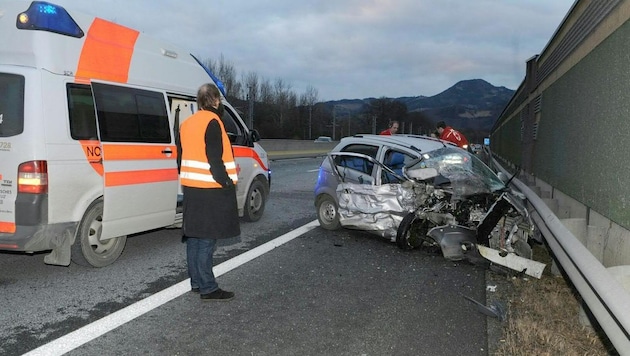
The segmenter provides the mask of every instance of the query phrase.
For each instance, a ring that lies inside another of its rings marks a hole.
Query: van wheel
[[[109,265],[116,261],[122,253],[126,243],[126,236],[117,237],[102,241],[100,239],[102,229],[103,199],[101,198],[94,202],[89,206],[80,223],[75,241],[72,247],[71,257],[73,262],[83,266],[104,267]]]
[[[327,230],[337,230],[340,226],[338,208],[337,204],[331,196],[326,194],[318,199],[317,206],[317,216],[321,227]]]
[[[265,202],[266,192],[264,184],[259,179],[255,179],[252,183],[248,191],[245,203],[244,210],[244,216],[243,216],[246,221],[253,222],[260,220],[264,211],[265,207]]]

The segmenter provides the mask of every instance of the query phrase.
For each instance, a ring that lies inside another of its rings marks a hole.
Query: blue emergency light
[[[63,7],[46,2],[40,1],[33,1],[27,10],[21,13],[17,16],[16,25],[17,29],[32,30],[39,30],[52,32],[73,37],[80,38],[84,36],[84,32],[77,24],[74,20]]]

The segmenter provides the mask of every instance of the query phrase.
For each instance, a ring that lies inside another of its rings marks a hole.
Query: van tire
[[[99,241],[101,229],[103,210],[103,199],[99,198],[90,205],[84,215],[79,225],[74,243],[72,247],[71,258],[74,263],[84,266],[100,267],[104,267],[109,265],[116,261],[122,253],[126,243],[127,236],[116,237],[105,241]]]
[[[245,221],[254,222],[258,221],[262,217],[265,207],[267,192],[264,183],[259,179],[254,179],[248,191],[245,201],[244,212],[243,217]]]

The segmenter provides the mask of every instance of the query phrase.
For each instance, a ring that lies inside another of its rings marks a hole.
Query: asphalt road
[[[330,232],[317,227],[276,248],[219,276],[219,285],[236,292],[236,298],[228,302],[201,302],[197,295],[186,292],[185,253],[179,230],[160,230],[131,237],[120,261],[107,268],[55,267],[42,264],[43,255],[0,254],[0,287],[3,303],[0,319],[0,354],[18,355],[59,340],[70,333],[85,330],[99,336],[70,350],[69,355],[181,355],[204,354],[255,355],[487,355],[486,319],[464,296],[485,302],[485,271],[469,264],[448,262],[432,251],[401,251],[393,244],[362,232],[345,230]],[[320,158],[274,161],[272,191],[263,220],[256,223],[242,223],[242,239],[223,241],[214,260],[219,265],[316,219],[312,191]],[[98,332],[99,321],[122,310],[126,313],[169,291],[174,291],[175,296],[112,330]]]
[[[319,228],[219,277],[219,284],[236,292],[236,298],[229,302],[201,302],[197,295],[190,292],[73,351],[68,355],[124,355],[145,354],[158,355],[473,355],[486,355],[485,318],[462,297],[484,298],[484,272],[471,266],[449,263],[439,256],[420,252],[407,253],[378,238],[355,232],[328,233]]]

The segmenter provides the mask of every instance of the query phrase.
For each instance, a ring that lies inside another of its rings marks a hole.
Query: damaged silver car
[[[411,249],[423,246],[438,246],[444,257],[450,260],[468,260],[474,263],[485,259],[539,278],[545,265],[530,260],[532,239],[538,236],[521,196],[507,187],[505,183],[475,155],[439,140],[421,136],[403,135],[389,136],[361,135],[343,139],[322,163],[315,189],[315,200],[320,226],[333,231],[340,227],[365,231],[376,234],[396,243],[401,249]]]

